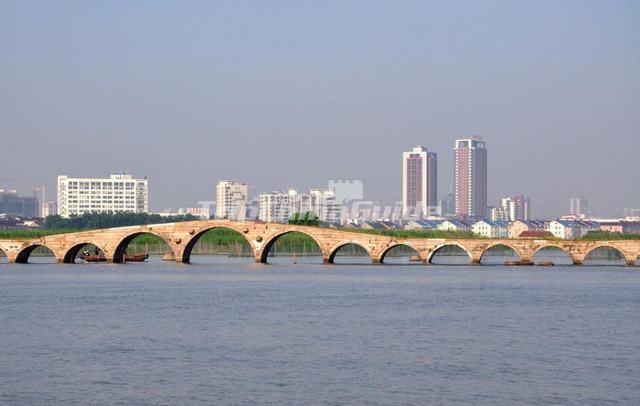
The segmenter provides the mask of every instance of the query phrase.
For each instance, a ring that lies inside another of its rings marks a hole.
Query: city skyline
[[[361,179],[367,186],[367,197],[389,202],[401,199],[397,155],[413,145],[424,145],[439,155],[439,196],[445,196],[453,187],[448,171],[453,165],[450,147],[453,140],[479,134],[491,145],[488,202],[495,205],[501,197],[524,193],[534,201],[532,217],[554,217],[567,211],[568,198],[585,195],[594,214],[614,215],[624,208],[640,206],[640,189],[634,183],[640,127],[636,112],[640,103],[640,52],[637,41],[640,5],[623,1],[615,9],[602,2],[562,3],[492,7],[475,2],[462,6],[418,2],[406,9],[381,3],[300,5],[293,2],[247,7],[225,4],[192,3],[190,8],[165,3],[151,10],[140,5],[80,3],[36,5],[28,2],[4,2],[0,6],[0,33],[7,43],[0,78],[5,97],[0,101],[0,134],[6,154],[0,162],[0,189],[18,188],[22,195],[31,195],[33,187],[44,185],[53,192],[57,174],[98,177],[120,169],[150,178],[150,210],[187,205],[213,196],[212,189],[216,179],[240,179],[265,191],[291,186],[302,190],[335,179]],[[176,183],[184,190],[179,196],[174,193]]]

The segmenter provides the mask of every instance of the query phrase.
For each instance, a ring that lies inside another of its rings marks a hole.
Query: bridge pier
[[[572,263],[574,264],[572,265],[578,266],[582,266],[583,264],[583,260],[577,259],[573,259]]]
[[[625,254],[625,262],[627,266],[635,266],[638,256],[637,255],[633,255]]]

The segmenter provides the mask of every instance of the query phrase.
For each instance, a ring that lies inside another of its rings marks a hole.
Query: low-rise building
[[[640,233],[640,222],[626,221],[619,221],[615,222],[606,222],[600,223],[600,230],[607,232],[625,234],[636,234]]]
[[[404,229],[413,230],[433,230],[438,229],[438,226],[444,221],[440,220],[411,220],[405,224]]]
[[[519,236],[518,234],[518,238],[539,239],[547,239],[554,238],[553,234],[551,232],[544,230],[524,230]]]
[[[546,226],[546,222],[538,220],[519,220],[509,223],[508,230],[508,238],[517,238],[525,231],[545,231],[547,227]]]
[[[556,238],[569,239],[577,239],[582,237],[592,231],[599,231],[600,227],[598,224],[586,221],[576,220],[552,220],[547,227],[547,231],[551,232]]]
[[[362,229],[382,230],[397,229],[396,225],[392,222],[388,221],[365,221],[361,226]]]
[[[471,231],[475,234],[483,237],[490,238],[506,238],[508,235],[508,224],[503,221],[479,220],[472,225]]]
[[[209,219],[211,215],[209,207],[190,207],[188,208],[179,208],[177,214],[180,215],[191,215],[198,218],[205,220]]]
[[[463,232],[467,231],[471,231],[471,224],[465,221],[452,219],[450,220],[446,220],[441,223],[438,227],[439,230],[448,231],[459,231]]]
[[[0,230],[33,230],[41,228],[43,223],[43,218],[28,218],[17,216],[11,216],[4,214],[0,214]]]

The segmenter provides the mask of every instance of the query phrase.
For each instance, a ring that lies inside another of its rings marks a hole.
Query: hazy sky
[[[255,192],[326,185],[327,179],[361,179],[368,198],[392,200],[401,198],[401,152],[419,143],[439,154],[439,196],[446,194],[452,182],[453,139],[479,134],[486,140],[489,154],[489,204],[495,204],[500,197],[523,192],[531,196],[534,216],[555,216],[568,211],[568,198],[584,194],[596,214],[615,214],[619,207],[640,207],[640,1],[251,1],[5,1],[0,1],[0,179],[0,187],[14,187],[28,195],[34,186],[46,184],[53,200],[56,175],[103,176],[122,170],[150,178],[150,209],[175,208],[214,198],[216,180],[235,177],[255,186]]]

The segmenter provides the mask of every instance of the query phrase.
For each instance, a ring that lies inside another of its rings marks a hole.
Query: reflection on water
[[[542,262],[551,262],[557,265],[572,265],[573,263],[572,259],[566,252],[559,248],[555,247],[546,247],[534,253],[533,261],[536,265]]]
[[[607,265],[625,265],[626,263],[624,257],[618,250],[608,247],[600,247],[595,249],[588,253],[585,259],[584,263],[587,265],[598,265],[602,266]]]

